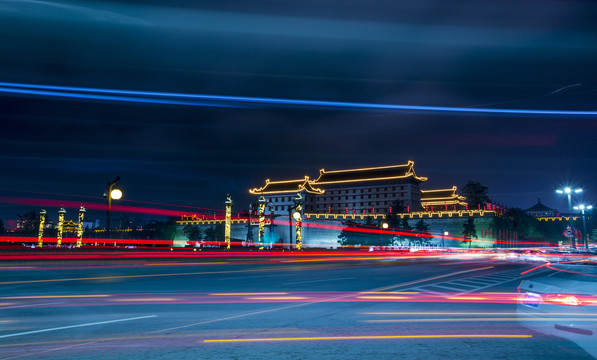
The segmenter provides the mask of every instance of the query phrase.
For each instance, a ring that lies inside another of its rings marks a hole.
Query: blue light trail
[[[434,106],[349,102],[274,98],[260,97],[231,96],[144,91],[124,90],[30,84],[0,82],[0,93],[41,96],[125,102],[133,102],[190,106],[231,107],[253,107],[261,105],[327,108],[343,108],[363,110],[373,110],[423,112],[463,113],[484,114],[535,115],[597,117],[597,110],[582,110],[578,111],[568,110],[515,109],[499,108],[478,108],[443,106]]]

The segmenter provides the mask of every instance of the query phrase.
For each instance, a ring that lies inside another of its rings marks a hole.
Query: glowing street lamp
[[[385,221],[381,223],[380,226],[382,230],[387,230],[389,228],[389,224]],[[379,241],[379,245],[382,245],[382,237],[383,231],[380,231]]]
[[[585,249],[588,249],[588,238],[586,228],[585,214],[585,210],[590,210],[594,207],[591,205],[579,204],[578,206],[574,206],[575,211],[576,210],[581,210],[583,222],[583,237],[584,241]]]
[[[565,187],[560,189],[556,189],[556,193],[561,194],[566,194],[567,196],[568,202],[569,224],[570,228],[573,228],[572,214],[571,197],[572,193],[576,193],[577,194],[583,192],[582,188],[576,188],[574,189],[570,187]],[[572,248],[576,248],[576,244],[573,236],[571,239],[571,246]]]
[[[106,187],[107,189],[106,193],[104,193],[104,197],[107,198],[107,211],[106,230],[106,234],[109,238],[110,231],[111,209],[111,203],[112,199],[117,200],[121,199],[123,194],[121,190],[115,187],[121,179],[118,175],[115,180],[111,183],[107,183]]]
[[[449,232],[448,231],[444,231],[442,234],[442,248],[445,248],[444,238],[449,235]]]

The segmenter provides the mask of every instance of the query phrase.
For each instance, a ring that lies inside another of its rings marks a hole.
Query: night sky
[[[355,108],[215,102],[188,105],[91,99],[16,93],[10,83],[143,91],[346,102],[478,108],[597,111],[597,3],[591,1],[375,1],[218,1],[208,5],[185,1],[0,1],[0,169],[0,218],[5,222],[28,210],[42,208],[16,199],[47,199],[102,203],[105,184],[120,175],[124,198],[120,204],[184,210],[221,209],[227,193],[231,194],[239,210],[248,208],[249,188],[262,186],[266,178],[277,180],[318,176],[320,168],[329,170],[398,164],[414,160],[416,175],[429,177],[423,189],[461,186],[473,179],[489,187],[491,199],[509,206],[529,208],[540,198],[544,204],[565,211],[565,198],[554,193],[555,186],[582,186],[586,191],[576,200],[597,204],[597,116],[536,115],[359,109]]]

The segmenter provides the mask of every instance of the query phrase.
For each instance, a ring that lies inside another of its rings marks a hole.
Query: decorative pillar
[[[64,219],[64,218],[66,211],[62,206],[58,212],[59,216],[58,221],[57,242],[56,246],[61,248]]]
[[[295,220],[296,236],[296,250],[302,250],[302,215],[303,197],[301,193],[297,193],[297,197],[294,199],[295,207],[295,211],[293,215]]]
[[[231,248],[231,208],[233,203],[230,195],[228,193],[225,203],[225,234],[226,250],[230,250]]]
[[[82,244],[83,230],[83,222],[86,209],[81,205],[80,210],[79,208],[78,224],[77,235],[77,239],[76,248],[80,248]]]
[[[46,214],[46,210],[42,208],[40,212],[40,220],[38,234],[38,247],[42,247],[43,245],[43,234],[45,222]]]
[[[260,250],[263,249],[263,244],[265,232],[265,212],[266,200],[262,194],[259,198],[258,203],[258,218],[259,222],[258,237],[258,245]]]

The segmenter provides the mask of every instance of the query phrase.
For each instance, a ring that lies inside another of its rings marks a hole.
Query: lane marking
[[[363,336],[349,336],[327,337],[311,337],[289,338],[264,338],[242,339],[207,339],[202,341],[206,343],[227,342],[263,342],[286,341],[303,341],[326,340],[357,340],[380,339],[414,339],[437,338],[531,338],[533,335],[488,335],[470,334],[456,335],[453,334],[449,335],[397,335]]]
[[[60,327],[45,329],[17,333],[2,335],[0,335],[0,338],[5,338],[26,335],[47,332],[75,328],[107,324],[128,321],[157,317],[157,315],[149,315],[146,316],[130,318],[113,320],[98,322],[74,325]]]
[[[164,334],[148,336],[131,336],[111,337],[97,338],[75,339],[46,341],[6,344],[0,344],[0,348],[21,347],[46,345],[59,344],[82,343],[82,342],[89,343],[132,340],[168,339],[173,339],[195,337],[195,338],[215,336],[213,332],[224,333],[229,336],[233,335],[237,336],[244,335],[253,335],[256,333],[268,333],[272,331],[272,329],[256,329],[244,330],[240,331],[204,330],[200,332],[191,333],[169,334]],[[294,328],[276,328],[276,333],[293,334],[305,334],[311,332]]]
[[[283,306],[256,311],[252,312],[242,313],[235,315],[212,319],[202,321],[185,325],[153,331],[148,333],[156,333],[175,330],[194,326],[240,318],[272,312],[295,308],[346,298],[354,296],[351,292],[350,294],[326,298],[309,301]],[[376,288],[361,292],[362,296],[366,296],[369,294],[373,294],[391,289],[399,288],[419,283],[430,281],[437,279],[475,271],[479,271],[494,268],[492,266],[465,270],[436,276],[387,286],[378,288]]]
[[[6,360],[19,358],[31,356],[46,353],[55,351],[68,349],[78,347],[95,343],[96,342],[88,342],[86,343],[78,344],[57,348],[51,349],[43,351],[30,353],[1,359],[2,360]]]
[[[218,274],[236,273],[259,272],[265,272],[273,270],[271,269],[256,269],[252,270],[239,270],[217,271],[190,272],[184,273],[151,274],[128,275],[116,276],[89,277],[75,278],[48,279],[42,280],[33,280],[11,281],[0,282],[0,285],[22,284],[35,283],[61,282],[72,281],[97,280],[125,279],[132,278],[164,277],[171,276],[203,275]]]
[[[220,278],[217,280],[226,280],[245,279],[259,278],[266,277],[284,277],[289,275],[287,274],[276,274],[274,275],[260,275],[250,276],[234,277]]]
[[[33,304],[25,305],[9,306],[0,308],[0,310],[6,309],[21,308],[32,307],[49,305],[62,304],[65,302],[52,302],[50,303]]]
[[[291,282],[283,283],[283,285],[296,284],[310,283],[321,282],[333,281],[340,280],[353,279],[357,277],[343,277],[345,278],[341,278],[323,279],[317,280],[303,281]]]

